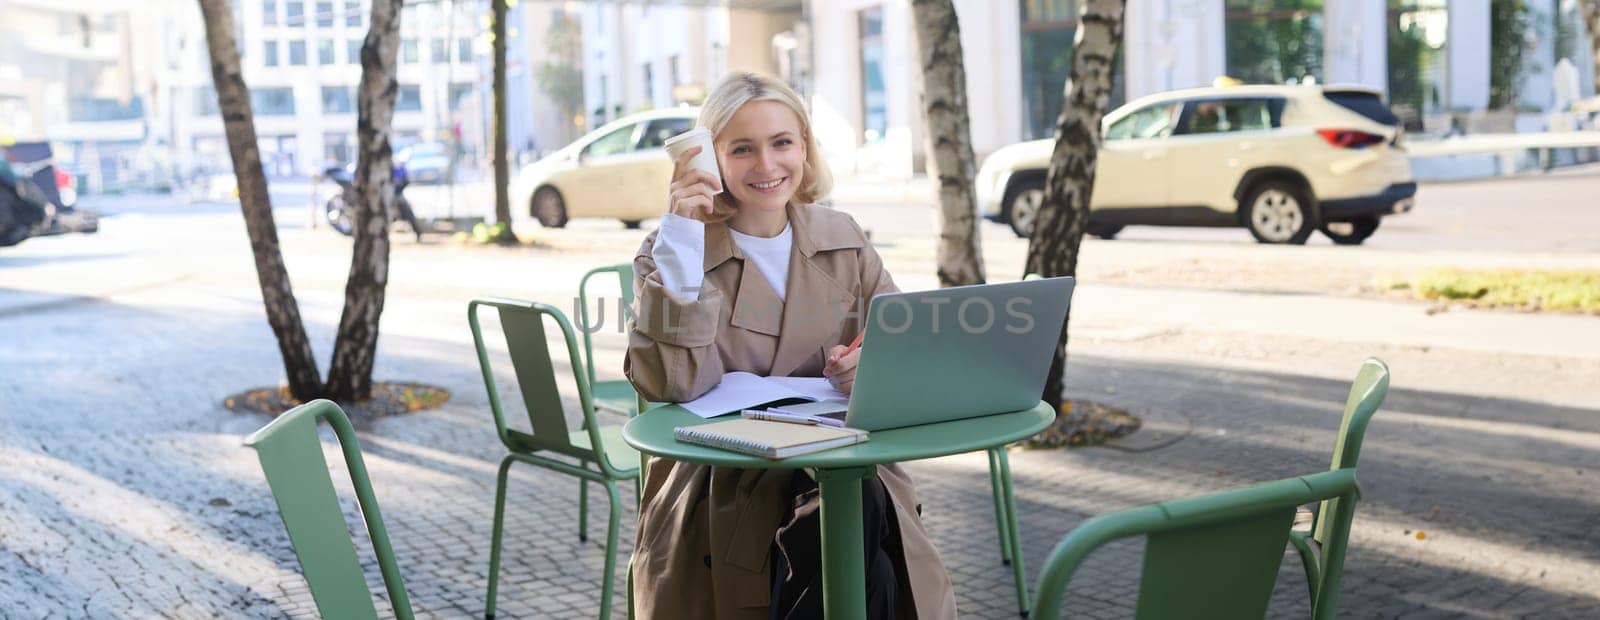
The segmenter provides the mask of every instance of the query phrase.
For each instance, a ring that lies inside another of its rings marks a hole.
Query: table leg
[[[824,616],[832,620],[865,620],[866,613],[861,486],[862,480],[874,474],[876,467],[848,468],[815,470],[819,490],[823,575]]]

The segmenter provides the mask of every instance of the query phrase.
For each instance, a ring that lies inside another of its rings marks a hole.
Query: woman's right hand
[[[695,156],[702,151],[702,147],[697,146],[684,151],[675,161],[672,181],[670,187],[668,213],[687,218],[702,220],[713,212],[714,205],[713,198],[715,192],[722,190],[720,180],[702,170],[692,167],[690,163]]]

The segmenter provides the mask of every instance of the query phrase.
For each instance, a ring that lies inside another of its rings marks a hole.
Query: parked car
[[[1402,143],[1401,124],[1376,91],[1358,87],[1307,85],[1248,85],[1181,90],[1143,97],[1116,109],[1104,118],[1087,234],[1109,239],[1128,225],[1246,227],[1259,242],[1302,244],[1318,229],[1338,244],[1360,244],[1374,233],[1383,217],[1411,210],[1416,189]],[[988,156],[975,179],[980,210],[991,220],[1009,224],[1017,236],[1030,237],[1042,199],[1054,140],[1044,139],[1007,146]]]
[[[394,160],[397,166],[402,166],[407,172],[409,182],[419,184],[434,184],[447,182],[450,171],[450,159],[447,146],[437,142],[423,142],[403,148],[395,155]]]
[[[604,125],[552,154],[521,169],[511,184],[511,198],[514,221],[532,219],[548,227],[562,227],[573,218],[616,218],[630,228],[637,228],[643,220],[658,217],[665,209],[665,194],[671,178],[672,163],[661,147],[666,140],[693,127],[698,113],[696,108],[681,107],[633,114]]]
[[[98,231],[98,216],[94,211],[76,208],[76,181],[70,173],[56,166],[51,146],[45,142],[18,142],[0,146],[0,246],[14,245],[29,237],[76,232],[92,233]]]

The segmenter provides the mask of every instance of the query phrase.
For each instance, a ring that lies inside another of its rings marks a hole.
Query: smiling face
[[[741,211],[781,211],[804,181],[803,174],[807,154],[799,117],[789,106],[777,101],[757,100],[745,104],[736,111],[727,124],[715,137],[714,142],[725,184]]]

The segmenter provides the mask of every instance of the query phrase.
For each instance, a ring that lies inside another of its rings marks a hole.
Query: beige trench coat
[[[808,205],[788,208],[793,240],[784,302],[735,245],[725,223],[705,226],[704,280],[696,302],[667,294],[651,254],[655,233],[646,238],[634,260],[636,306],[624,371],[641,395],[655,402],[681,402],[695,398],[715,386],[724,372],[740,371],[779,376],[820,376],[828,348],[854,339],[871,296],[897,290],[882,261],[852,217],[827,207]],[[771,547],[787,503],[791,470],[740,470],[652,459],[646,480],[634,556],[636,611],[645,619],[767,619],[771,593]],[[927,619],[955,618],[955,602],[948,574],[920,520],[912,481],[897,464],[879,465],[877,472],[894,504],[917,617]]]

